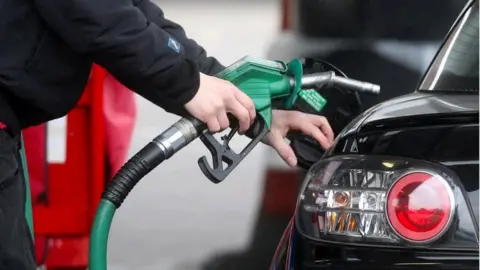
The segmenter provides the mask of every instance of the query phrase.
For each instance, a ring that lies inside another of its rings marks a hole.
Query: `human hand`
[[[330,147],[334,139],[334,134],[330,125],[325,117],[295,111],[273,110],[272,113],[272,123],[270,132],[268,133],[263,142],[268,145],[274,148],[277,152],[288,165],[292,167],[297,164],[297,159],[293,150],[285,140],[288,132],[292,130],[300,131],[312,137],[325,149]]]
[[[185,109],[193,116],[206,124],[210,132],[215,133],[225,129],[229,127],[229,120],[226,113],[232,113],[239,122],[239,132],[244,133],[254,121],[256,114],[254,103],[249,97],[230,82],[200,73],[200,86],[198,91],[194,98],[185,105]]]

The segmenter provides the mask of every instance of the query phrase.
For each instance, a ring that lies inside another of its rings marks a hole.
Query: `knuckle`
[[[234,94],[236,97],[240,97],[240,98],[244,96],[246,96],[245,93],[238,88],[234,85],[232,85],[232,90]]]
[[[224,99],[230,95],[231,95],[231,92],[228,87],[224,87],[224,89],[223,87],[221,93],[219,93],[219,99]]]
[[[213,125],[209,127],[209,130],[214,133],[220,131],[220,127],[216,125]]]
[[[232,83],[233,82],[227,81],[228,86],[230,90],[236,91],[238,89],[237,86]]]
[[[204,121],[209,129],[211,129],[212,125],[212,121],[214,120],[212,116],[207,116]]]
[[[323,116],[319,115],[313,115],[321,121],[327,121],[327,118]]]
[[[224,98],[225,102],[230,103],[234,101],[235,99],[234,95],[232,93],[228,93],[228,94],[224,96]]]
[[[249,121],[248,118],[244,117],[240,117],[242,118],[239,118],[239,122],[242,126],[247,125],[248,125]]]
[[[253,101],[249,98],[247,99],[246,99],[245,103],[245,107],[249,110],[254,109],[254,105]]]
[[[230,92],[235,98],[244,93],[234,85],[233,84],[230,88]]]
[[[242,120],[246,121],[247,123],[249,120],[250,116],[248,112],[249,111],[246,111],[242,112],[241,116]]]
[[[322,116],[318,116],[319,121],[321,125],[325,125],[329,123],[328,119],[326,117]]]
[[[206,113],[205,113],[208,119],[211,120],[215,115],[216,117],[216,111],[212,105],[211,107],[209,107],[206,111]]]
[[[254,100],[249,99],[249,104],[248,102],[249,109],[255,109],[255,105],[253,101]]]
[[[227,81],[224,87],[225,87],[224,92],[230,94],[232,94],[235,89],[235,84],[234,86],[231,82]]]
[[[248,112],[243,108],[243,105],[242,107],[240,103],[239,106],[236,106],[235,115],[239,120],[244,119],[248,116]]]
[[[212,107],[213,107],[212,109],[214,114],[216,114],[218,111],[223,109],[224,107],[224,103],[222,102],[215,102]]]
[[[229,92],[229,87],[225,85],[223,85],[217,90],[219,90],[218,93],[220,96],[224,96],[228,94]]]

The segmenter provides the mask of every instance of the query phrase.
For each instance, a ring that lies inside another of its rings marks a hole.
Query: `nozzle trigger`
[[[256,120],[250,129],[253,130],[253,138],[250,142],[240,153],[236,153],[230,148],[229,143],[234,136],[238,129],[238,127],[232,129],[228,135],[222,137],[222,144],[210,133],[206,133],[200,136],[200,139],[212,155],[212,166],[209,165],[206,156],[199,158],[198,163],[199,167],[206,177],[214,183],[218,183],[222,182],[264,137],[269,131],[266,125],[262,121]],[[228,164],[224,169],[224,163]]]

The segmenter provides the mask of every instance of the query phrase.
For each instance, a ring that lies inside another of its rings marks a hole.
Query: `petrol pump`
[[[86,269],[88,265],[88,248],[90,229],[95,211],[106,182],[125,161],[133,130],[136,113],[134,94],[118,82],[109,74],[99,66],[94,66],[83,96],[72,111],[64,117],[23,131],[23,135],[30,182],[34,225],[34,235],[37,264],[44,269],[52,270],[63,269]]]

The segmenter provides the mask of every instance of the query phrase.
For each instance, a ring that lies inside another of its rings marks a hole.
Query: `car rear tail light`
[[[335,157],[321,161],[313,166],[308,173],[297,204],[296,226],[300,232],[309,238],[326,241],[337,241],[361,244],[373,244],[377,243],[399,245],[405,244],[414,245],[431,243],[439,239],[449,231],[456,211],[454,173],[441,165],[424,161],[400,158],[372,156],[348,155]]]
[[[397,235],[409,241],[416,242],[424,242],[433,240],[442,234],[447,227],[452,217],[454,206],[454,200],[452,191],[447,182],[440,176],[432,172],[420,171],[411,171],[399,177],[397,181],[392,185],[387,195],[386,206],[387,219]]]

